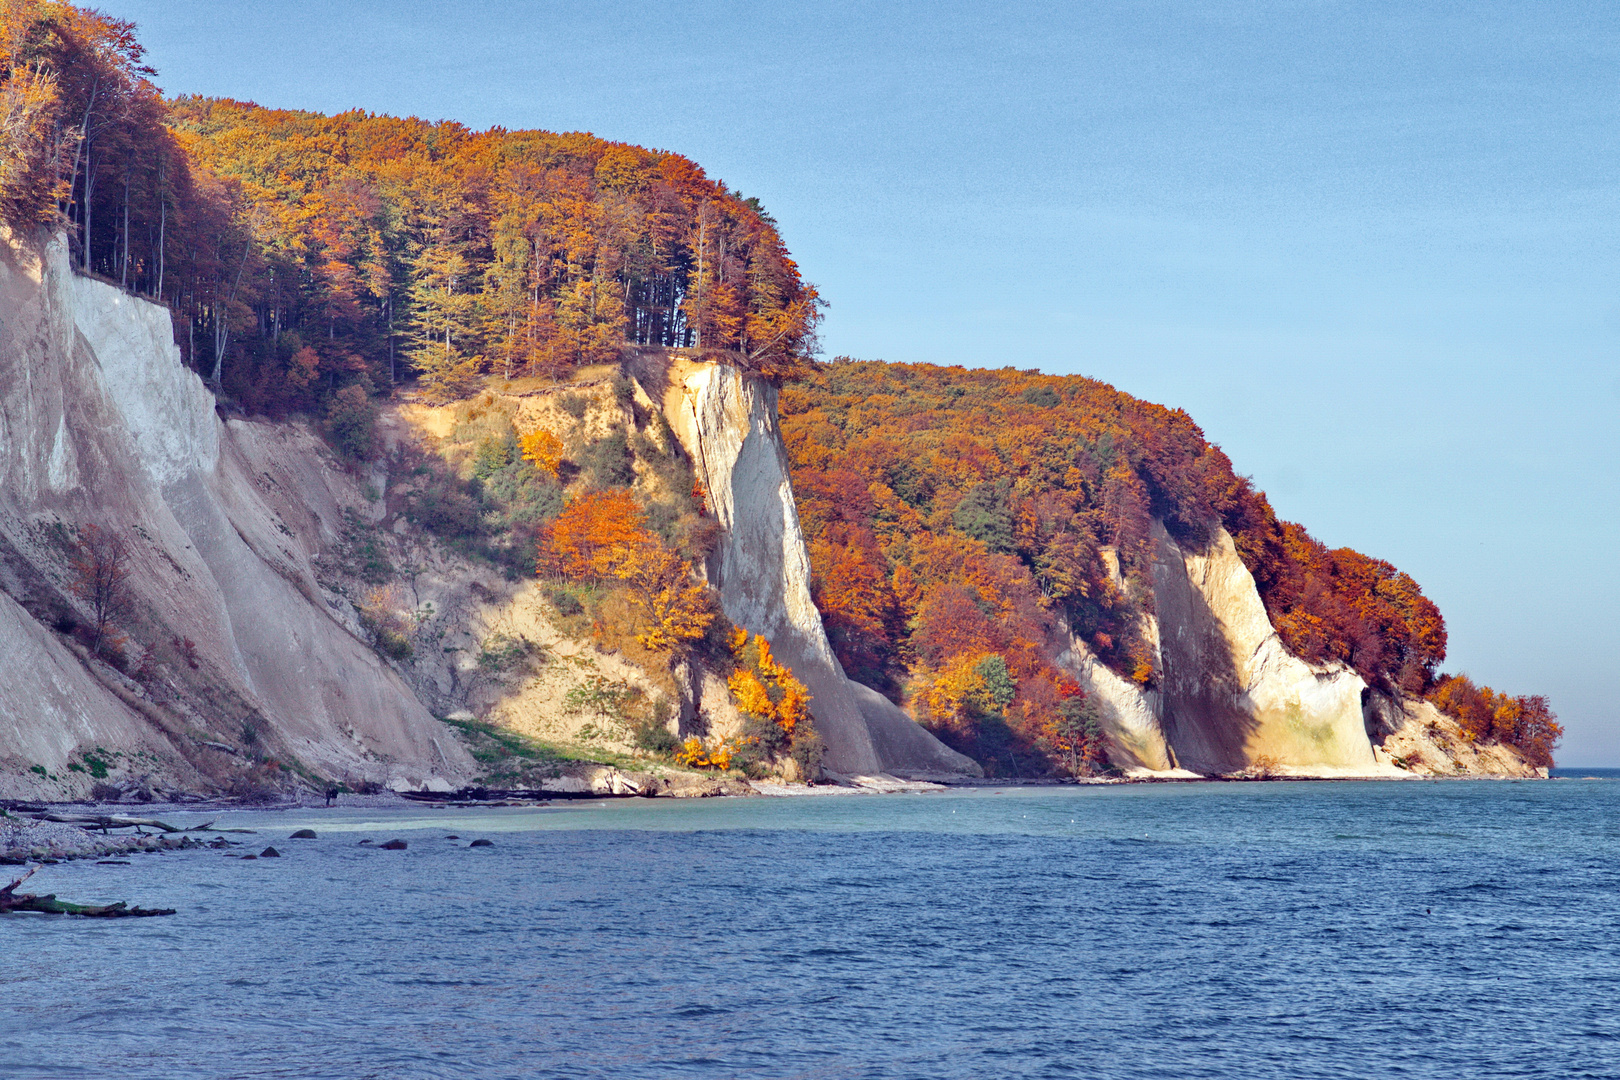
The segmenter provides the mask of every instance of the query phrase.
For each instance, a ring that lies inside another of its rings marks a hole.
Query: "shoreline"
[[[245,802],[233,799],[136,803],[48,802],[0,799],[0,866],[49,865],[63,862],[178,851],[242,846],[252,842],[228,839],[209,823],[165,833],[151,824],[157,816],[179,814],[365,809],[383,811],[551,806],[635,798],[669,798],[665,795],[610,791],[562,792],[541,790],[486,793],[482,788],[455,792],[385,792],[373,794],[344,794],[328,806],[323,797],[307,793],[269,802]],[[1589,780],[1617,779],[1604,776],[1515,776],[1508,774],[1462,774],[1435,776],[1139,776],[1050,779],[1011,778],[998,779],[905,780],[890,776],[841,778],[844,783],[804,784],[769,781],[739,781],[705,796],[715,798],[806,798],[939,793],[967,789],[1017,789],[1135,785],[1220,783]],[[109,819],[106,826],[46,820],[47,816]],[[107,829],[131,829],[115,834]]]

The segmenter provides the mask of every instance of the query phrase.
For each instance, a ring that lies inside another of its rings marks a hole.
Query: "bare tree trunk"
[[[214,332],[216,345],[212,381],[216,391],[220,388],[224,355],[229,339],[228,306],[234,299],[239,288],[251,247],[252,241],[250,237],[244,247],[244,253],[231,292],[222,310],[219,300],[217,280],[215,288]]]
[[[91,248],[93,205],[93,193],[95,172],[93,155],[86,155],[86,169],[84,187],[85,195],[84,199],[82,269],[88,274],[91,269]]]
[[[54,894],[42,896],[15,893],[16,888],[38,871],[39,867],[34,867],[7,886],[0,888],[0,912],[25,911],[48,914],[62,914],[104,918],[123,917],[145,917],[175,914],[175,909],[146,909],[128,906],[125,902],[108,905],[82,905],[57,900]]]
[[[99,76],[93,82],[83,118],[79,128],[80,136],[76,142],[72,167],[68,189],[70,196],[77,184],[80,160],[84,155],[90,140],[90,120],[99,91]],[[83,265],[88,270],[88,232],[86,228],[85,236],[86,240]],[[89,199],[89,185],[87,181],[86,189],[86,205]],[[85,210],[85,219],[89,220],[87,204]]]
[[[121,282],[121,287],[127,289],[128,285],[128,271],[130,259],[129,208],[129,200],[130,180],[127,166],[124,178],[123,224],[123,252],[120,264]]]
[[[157,288],[155,295],[160,303],[163,299],[163,293],[165,262],[165,235],[167,196],[164,188],[165,182],[165,168],[166,162],[160,159],[159,193],[160,199],[160,221],[159,230]]]
[[[220,386],[225,348],[229,338],[228,321],[222,317],[220,298],[220,283],[216,277],[212,309],[212,333],[214,345],[214,361],[210,381],[217,391]]]

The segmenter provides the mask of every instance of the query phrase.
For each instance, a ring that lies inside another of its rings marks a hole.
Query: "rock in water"
[[[493,842],[488,839],[480,838],[471,842],[470,847],[488,847],[493,846]]]
[[[381,849],[386,850],[405,850],[408,846],[406,841],[398,839],[394,839],[380,845]]]
[[[318,837],[314,830],[305,828],[307,829],[301,829],[291,834],[290,839],[314,839]]]
[[[280,857],[280,852],[272,846],[269,846],[260,853],[260,858],[276,858]]]

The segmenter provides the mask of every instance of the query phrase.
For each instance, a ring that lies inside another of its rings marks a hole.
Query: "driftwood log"
[[[110,905],[85,905],[57,900],[54,895],[17,894],[15,889],[41,868],[34,867],[0,891],[0,914],[14,912],[31,912],[100,918],[164,916],[175,914],[175,909],[148,909],[129,906],[123,902]]]
[[[254,834],[256,830],[237,828],[214,828],[212,820],[205,824],[182,829],[156,819],[138,818],[121,815],[80,815],[51,812],[34,812],[29,815],[36,820],[73,825],[87,829],[99,829],[104,833],[110,829],[135,828],[152,828],[165,833],[206,832]]]

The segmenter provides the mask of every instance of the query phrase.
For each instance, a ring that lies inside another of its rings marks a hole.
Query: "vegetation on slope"
[[[895,695],[906,685],[915,714],[955,746],[1000,769],[1019,772],[1059,766],[1084,733],[1076,708],[1064,706],[1078,690],[1053,663],[1071,630],[1117,673],[1147,688],[1157,680],[1143,616],[1151,610],[1152,521],[1157,518],[1180,545],[1201,550],[1216,525],[1229,530],[1285,645],[1305,660],[1349,664],[1373,686],[1418,696],[1434,690],[1443,709],[1456,707],[1435,671],[1445,655],[1446,631],[1439,611],[1407,574],[1347,548],[1330,550],[1295,524],[1286,523],[1185,413],[1137,400],[1095,380],[1005,369],[997,371],[841,360],[784,389],[780,407],[814,571],[814,592],[839,657],[852,676]],[[1537,723],[1475,724],[1478,738],[1513,742],[1539,761],[1559,732],[1542,700],[1496,696]]]

